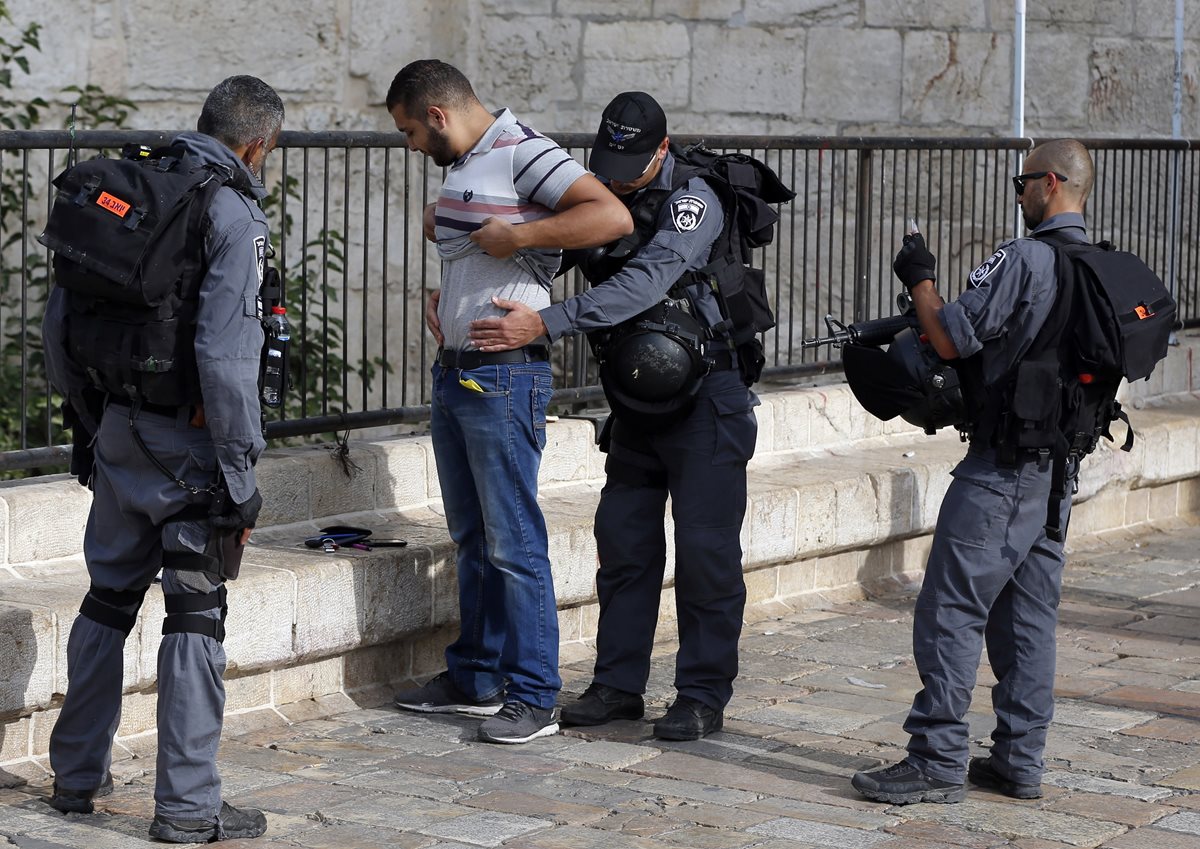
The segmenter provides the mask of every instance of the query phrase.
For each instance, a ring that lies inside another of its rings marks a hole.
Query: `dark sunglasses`
[[[1061,182],[1067,182],[1068,178],[1064,175],[1058,172],[1050,171],[1041,171],[1022,174],[1011,178],[1017,197],[1023,196],[1027,181],[1031,180],[1040,179],[1052,174]]]

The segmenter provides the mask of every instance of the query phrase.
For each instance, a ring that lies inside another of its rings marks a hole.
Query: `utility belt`
[[[705,354],[705,359],[710,365],[708,372],[729,370],[739,368],[739,362],[735,353],[728,350],[723,350]]]
[[[139,407],[140,411],[152,413],[177,420],[181,415],[186,414],[187,420],[190,421],[195,418],[198,409],[195,405],[181,406],[173,406],[142,402]],[[109,406],[119,407],[125,410],[131,410],[133,406],[131,401],[121,398],[110,398]]]
[[[542,345],[529,345],[522,348],[508,351],[494,352],[458,351],[439,348],[436,359],[443,368],[455,368],[468,370],[488,365],[517,364],[549,361],[549,347]]]

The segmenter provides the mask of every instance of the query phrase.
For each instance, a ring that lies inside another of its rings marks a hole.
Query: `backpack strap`
[[[1052,350],[1058,360],[1061,375],[1061,355],[1060,348],[1063,334],[1069,325],[1074,305],[1074,290],[1071,261],[1065,248],[1076,243],[1057,230],[1032,236],[1051,247],[1055,255],[1056,292],[1052,311],[1039,331],[1031,348],[1039,356],[1048,356]],[[1071,444],[1060,428],[1051,451],[1051,484],[1044,529],[1049,540],[1062,543],[1065,539],[1065,531],[1060,522],[1062,502],[1068,497],[1067,482],[1075,479],[1067,474],[1072,463],[1077,467],[1078,459],[1072,460]]]
[[[1068,471],[1073,465],[1077,472],[1078,460],[1070,451],[1070,447],[1065,435],[1060,432],[1051,456],[1051,482],[1050,493],[1047,503],[1047,512],[1044,530],[1048,539],[1060,543],[1065,541],[1065,530],[1061,525],[1061,505],[1068,496],[1067,487],[1068,480],[1074,482],[1074,475],[1068,475]],[[1072,485],[1072,493],[1077,489]]]

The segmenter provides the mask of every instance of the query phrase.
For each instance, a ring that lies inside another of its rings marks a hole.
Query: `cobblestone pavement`
[[[694,743],[666,743],[651,739],[649,722],[621,722],[508,747],[476,742],[477,720],[400,713],[389,708],[358,709],[292,722],[231,716],[220,757],[228,800],[268,811],[268,836],[224,845],[324,849],[511,847],[759,849],[818,847],[893,849],[1108,847],[1115,849],[1183,849],[1200,846],[1200,545],[1200,527],[1178,524],[1136,534],[1122,532],[1076,546],[1066,576],[1059,634],[1058,706],[1048,748],[1044,799],[1025,803],[973,787],[962,804],[897,807],[861,800],[847,784],[851,772],[900,759],[905,738],[900,726],[918,682],[910,657],[911,592],[808,610],[760,607],[744,631],[741,673],[723,732]],[[0,833],[22,849],[143,847],[152,810],[153,740],[146,740],[141,755],[114,762],[117,789],[92,816],[60,816],[38,800],[35,786],[0,791]],[[647,719],[656,718],[670,697],[672,643],[663,643],[656,655]],[[990,727],[989,672],[983,666],[970,719],[974,749],[984,752]],[[568,698],[587,685],[591,658],[582,654],[564,667]]]

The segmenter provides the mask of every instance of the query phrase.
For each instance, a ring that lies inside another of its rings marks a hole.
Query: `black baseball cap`
[[[655,151],[667,135],[666,115],[652,96],[639,90],[618,94],[604,110],[589,163],[592,171],[599,176],[620,182],[635,180],[645,171]]]

